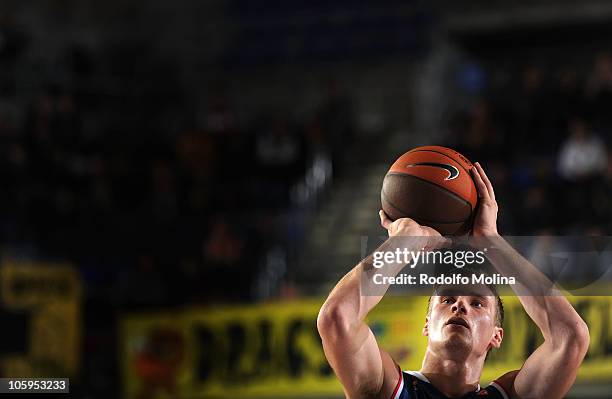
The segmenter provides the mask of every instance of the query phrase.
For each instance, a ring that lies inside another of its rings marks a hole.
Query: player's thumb
[[[388,230],[389,229],[392,222],[391,221],[383,210],[380,210],[379,213],[380,220],[381,224],[381,226]]]

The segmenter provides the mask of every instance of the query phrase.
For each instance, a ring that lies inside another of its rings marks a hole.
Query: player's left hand
[[[475,217],[471,234],[474,236],[498,236],[497,225],[497,221],[498,205],[496,201],[494,190],[490,181],[480,164],[476,162],[471,170],[472,174],[478,193],[478,209]]]
[[[402,238],[405,240],[395,241],[396,243],[401,242],[406,243],[406,239],[412,244],[416,243],[424,249],[433,250],[451,244],[451,239],[444,237],[432,227],[421,225],[411,218],[402,218],[392,221],[382,209],[379,213],[381,224],[387,231],[390,238]]]

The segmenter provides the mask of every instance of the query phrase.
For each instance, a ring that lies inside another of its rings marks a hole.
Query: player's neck
[[[426,352],[420,372],[427,377],[432,384],[440,391],[449,398],[460,397],[467,393],[477,389],[484,364],[484,360],[476,358],[458,359],[451,359],[439,355],[428,349]]]

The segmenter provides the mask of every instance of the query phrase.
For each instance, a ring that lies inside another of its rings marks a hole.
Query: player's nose
[[[467,306],[464,300],[460,299],[457,299],[454,303],[451,309],[453,313],[467,313]]]

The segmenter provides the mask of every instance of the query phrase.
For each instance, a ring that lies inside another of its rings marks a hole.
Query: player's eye
[[[453,303],[454,302],[454,298],[450,297],[443,299],[442,303],[449,304]]]
[[[472,303],[472,307],[473,306],[477,308],[482,308],[483,304],[480,302],[475,301],[475,302]]]

